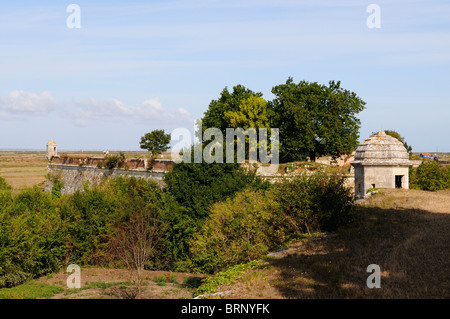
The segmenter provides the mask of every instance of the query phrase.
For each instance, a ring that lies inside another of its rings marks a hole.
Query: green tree
[[[271,149],[270,136],[270,111],[267,107],[267,102],[262,97],[262,93],[256,93],[248,89],[241,85],[235,85],[231,94],[226,87],[221,93],[219,98],[211,102],[201,121],[202,128],[202,132],[209,128],[216,128],[220,130],[225,138],[227,128],[242,129],[245,136],[245,157],[247,160],[249,156],[250,147],[256,153],[259,147],[258,136],[258,129],[267,128],[268,141],[267,145],[268,151]],[[250,133],[249,129],[254,129],[256,140],[248,138]],[[235,145],[239,142],[239,133],[234,137]],[[225,155],[227,146],[225,143],[222,147]],[[204,141],[204,145],[210,142],[211,141]]]
[[[250,125],[257,121],[261,121],[263,118],[257,119],[266,112],[262,104],[262,93],[256,93],[248,89],[241,85],[235,85],[230,93],[227,87],[225,87],[217,100],[212,100],[201,121],[203,131],[209,128],[219,128],[225,136],[227,127],[242,127],[238,125]],[[251,114],[253,111],[255,114]]]
[[[272,92],[275,96],[274,100],[269,102],[272,116],[271,127],[278,127],[280,131],[280,155],[281,161],[289,161],[300,160],[308,156],[314,161],[317,156],[324,155],[337,156],[350,153],[358,144],[360,121],[355,115],[364,109],[365,102],[353,92],[341,88],[340,82],[330,81],[328,86],[313,82],[301,81],[296,85],[291,77],[283,84],[273,87]]]
[[[171,138],[170,134],[165,134],[164,130],[154,130],[148,133],[141,137],[140,146],[141,149],[145,149],[149,151],[152,155],[156,155],[160,154],[168,149]]]
[[[177,256],[179,260],[186,260],[189,256],[189,240],[193,235],[201,226],[210,213],[210,208],[214,203],[223,201],[231,197],[240,190],[246,187],[250,187],[254,189],[264,189],[268,187],[269,183],[264,181],[253,172],[248,171],[241,167],[236,163],[188,163],[182,162],[175,165],[173,169],[165,174],[164,180],[167,190],[183,208],[174,213],[169,217],[171,226],[167,233],[172,247],[171,249]]]

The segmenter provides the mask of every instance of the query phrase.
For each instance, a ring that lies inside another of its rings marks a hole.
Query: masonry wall
[[[399,166],[359,166],[355,168],[355,193],[357,197],[363,197],[368,189],[372,188],[373,184],[377,188],[395,188],[395,176],[399,175],[403,176],[402,183],[402,188],[409,189],[409,167]]]
[[[110,177],[113,178],[119,176],[126,176],[139,178],[150,179],[155,181],[162,186],[164,185],[163,179],[164,175],[163,171],[156,172],[139,170],[109,169],[78,165],[60,164],[49,163],[48,166],[48,172],[50,175],[57,176],[61,180],[65,187],[61,190],[61,194],[70,194],[83,189],[83,185],[85,182],[89,182],[91,186],[98,185],[104,180]],[[51,191],[53,184],[52,180],[47,180],[46,191]]]

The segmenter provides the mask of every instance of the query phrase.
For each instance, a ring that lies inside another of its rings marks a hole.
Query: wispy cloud
[[[57,102],[47,91],[39,94],[16,90],[10,93],[7,97],[0,97],[0,117],[7,118],[24,118],[31,115],[33,116],[50,112],[56,108]]]
[[[166,126],[181,125],[185,125],[190,124],[193,120],[189,112],[185,109],[181,107],[176,109],[165,109],[158,99],[149,99],[144,101],[138,105],[128,105],[117,99],[112,98],[103,100],[93,99],[76,101],[71,105],[65,105],[65,113],[72,118],[75,124],[85,126],[89,121],[108,120],[118,120],[128,118],[140,123],[145,122],[151,124],[157,124]]]
[[[13,118],[20,119],[25,119],[39,115],[46,115],[50,113],[55,113],[60,116],[66,118],[70,118],[74,124],[78,125],[85,126],[92,122],[106,121],[126,119],[130,119],[139,123],[145,122],[151,124],[156,124],[165,126],[182,125],[188,125],[193,122],[190,113],[185,109],[181,107],[176,109],[168,109],[164,108],[160,101],[154,98],[146,100],[138,105],[128,105],[115,98],[103,99],[90,98],[92,99],[76,100],[71,102],[63,101],[57,101],[49,92],[45,92],[38,94],[17,90],[12,92],[6,97],[0,97],[0,118],[9,119]]]

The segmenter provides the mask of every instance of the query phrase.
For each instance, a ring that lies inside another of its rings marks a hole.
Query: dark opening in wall
[[[402,183],[403,175],[395,175],[395,188],[402,188]]]

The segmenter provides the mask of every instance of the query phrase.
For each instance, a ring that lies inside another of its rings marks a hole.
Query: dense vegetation
[[[414,189],[434,191],[446,189],[450,189],[450,166],[446,166],[442,165],[435,161],[428,160],[424,160],[417,168],[410,168],[409,174],[410,182],[410,188]]]
[[[352,201],[350,193],[344,186],[340,177],[321,173],[282,181],[278,184],[270,185],[252,173],[232,164],[178,164],[166,177],[167,188],[161,188],[153,181],[124,177],[110,179],[98,187],[89,187],[70,195],[61,195],[58,191],[46,192],[37,187],[25,189],[13,195],[11,187],[0,177],[0,287],[11,287],[35,277],[56,271],[72,263],[84,265],[117,266],[119,259],[112,253],[111,246],[120,229],[141,212],[151,211],[165,231],[161,239],[151,252],[152,256],[146,265],[147,269],[214,272],[239,263],[252,260],[286,242],[299,234],[321,230],[331,230],[345,223],[351,217]]]

